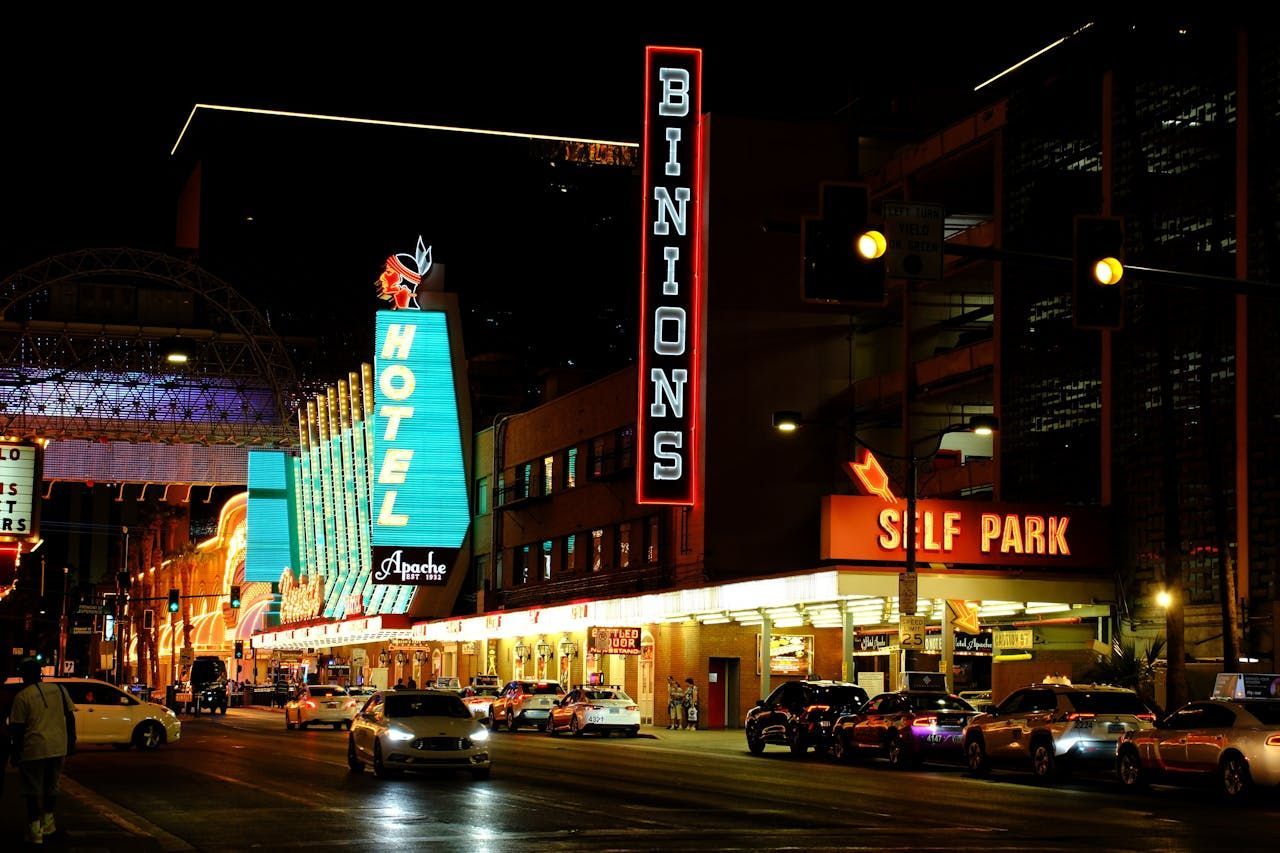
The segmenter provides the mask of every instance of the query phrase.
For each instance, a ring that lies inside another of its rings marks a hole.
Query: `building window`
[[[516,585],[524,585],[529,583],[530,577],[530,569],[531,549],[529,545],[518,546],[514,551],[513,576],[513,583]]]
[[[629,426],[620,430],[618,434],[618,468],[623,469],[630,468],[634,463],[634,442],[635,432],[634,427]]]
[[[494,582],[493,586],[495,590],[502,590],[504,583],[503,571],[504,567],[503,551],[498,551],[494,556],[495,561],[493,578]]]
[[[483,590],[488,588],[490,580],[488,573],[489,571],[489,556],[485,554],[475,556],[473,563],[473,577],[476,590]]]
[[[541,576],[543,581],[549,581],[552,576],[552,560],[553,544],[551,540],[543,540],[541,547]]]
[[[578,542],[578,534],[569,534],[564,539],[564,545],[563,560],[565,572],[570,573],[576,572],[578,568],[577,546]]]
[[[617,565],[621,570],[629,567],[631,563],[631,529],[632,525],[629,523],[620,523],[617,528]]]
[[[476,515],[484,515],[490,512],[489,477],[481,477],[476,482]]]
[[[660,544],[661,529],[660,516],[655,515],[649,517],[646,522],[645,555],[647,564],[652,566],[658,564],[660,560]]]
[[[529,462],[517,467],[517,498],[522,499],[528,498],[530,494],[530,483],[532,479],[533,471],[533,463]]]
[[[571,489],[576,487],[576,470],[577,448],[569,448],[566,454],[565,477],[565,488]]]
[[[605,472],[605,449],[606,445],[603,436],[592,439],[590,446],[590,471],[593,478],[601,478]]]
[[[604,530],[598,528],[591,531],[592,543],[592,572],[599,572],[603,567],[603,542]]]
[[[495,496],[495,506],[503,506],[508,502],[505,490],[505,475],[500,472],[497,476],[497,486]]]
[[[555,491],[554,474],[554,456],[545,456],[542,461],[542,494],[549,495]]]

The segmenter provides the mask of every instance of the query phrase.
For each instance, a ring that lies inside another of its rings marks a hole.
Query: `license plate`
[[[326,703],[326,708],[334,709],[338,708],[338,704],[336,702],[332,702],[330,703]]]
[[[525,712],[525,716],[532,718],[546,717],[548,713],[546,710],[533,709]]]
[[[615,708],[612,708],[608,710],[609,715],[616,715],[620,713],[619,709]]]
[[[1082,719],[1075,721],[1074,726],[1075,729],[1093,729],[1093,720]]]
[[[1124,725],[1120,723],[1112,723],[1108,725],[1107,731],[1110,733],[1123,733],[1125,729]]]
[[[952,740],[954,736],[947,734],[942,734],[932,733],[925,736],[925,742],[933,744],[940,744],[948,742]]]

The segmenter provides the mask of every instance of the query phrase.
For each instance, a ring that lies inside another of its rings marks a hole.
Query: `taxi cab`
[[[636,738],[640,727],[640,713],[637,703],[617,685],[611,686],[582,685],[569,692],[551,710],[547,731],[553,735],[566,731],[577,737],[591,731],[607,736],[614,731]]]
[[[1117,774],[1125,788],[1141,789],[1152,783],[1180,785],[1213,781],[1227,801],[1244,801],[1256,786],[1280,786],[1280,674],[1225,673],[1218,676],[1211,699],[1189,702],[1157,722],[1155,728],[1126,733],[1119,740],[1116,763]]]

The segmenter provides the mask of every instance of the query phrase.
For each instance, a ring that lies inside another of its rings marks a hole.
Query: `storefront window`
[[[552,556],[553,544],[551,540],[543,540],[541,547],[541,564],[542,580],[549,581],[552,576]]]
[[[551,494],[555,491],[554,476],[554,456],[545,456],[542,461],[542,474],[543,478],[542,487],[542,494],[547,495]]]
[[[603,537],[604,533],[603,529],[595,529],[591,531],[593,552],[592,557],[592,572],[599,572],[603,567]]]
[[[629,567],[631,562],[631,529],[632,525],[629,523],[620,523],[617,529],[617,541],[618,555],[617,564],[619,568],[624,569]]]
[[[576,470],[577,448],[569,448],[566,453],[566,477],[565,488],[571,489],[576,487]]]

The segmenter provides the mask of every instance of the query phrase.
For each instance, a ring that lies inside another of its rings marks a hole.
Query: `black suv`
[[[851,683],[823,680],[798,680],[783,683],[766,699],[759,700],[746,716],[745,729],[748,748],[753,755],[763,753],[766,744],[786,745],[795,754],[803,754],[812,745],[819,753],[828,751],[832,743],[832,732],[835,720],[842,716],[854,713],[869,701],[865,689]]]
[[[218,656],[197,656],[191,667],[189,680],[191,685],[193,703],[197,709],[206,708],[212,713],[216,711],[226,714],[228,705],[227,672],[225,664]]]

